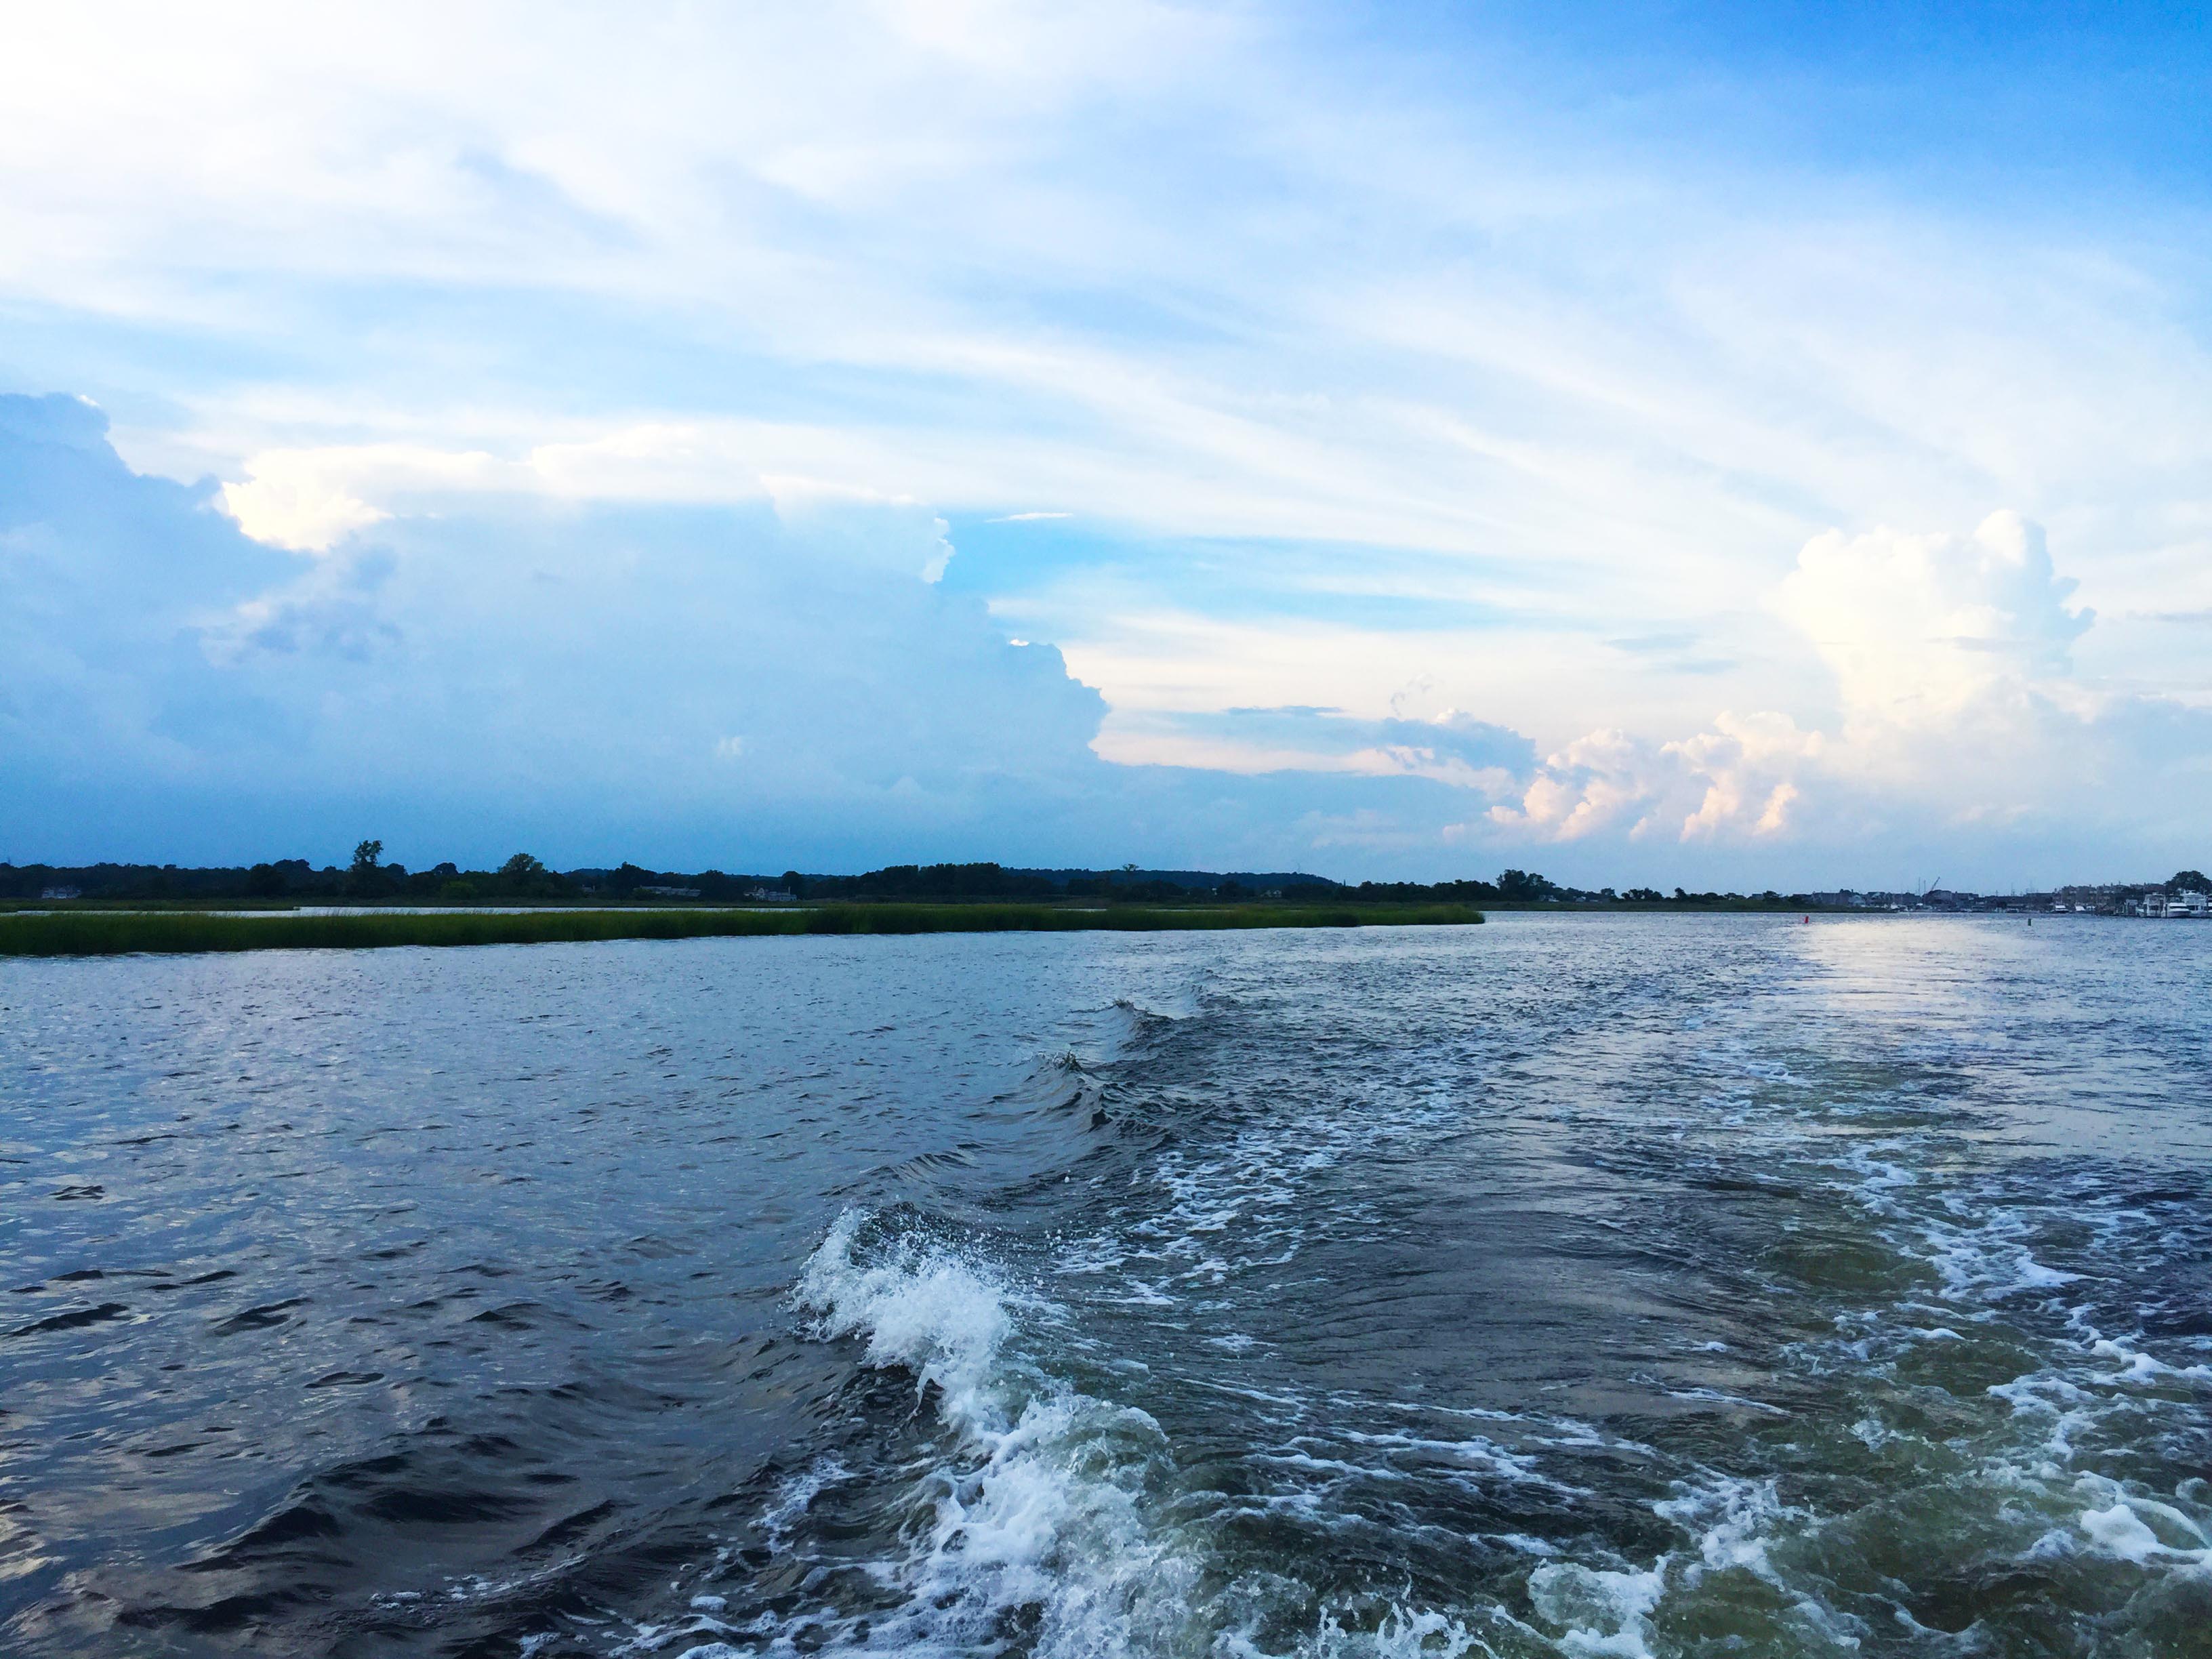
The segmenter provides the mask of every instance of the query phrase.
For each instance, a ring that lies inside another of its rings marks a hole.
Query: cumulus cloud
[[[791,468],[792,454],[728,425],[651,423],[614,427],[586,435],[538,444],[511,458],[481,449],[447,449],[412,443],[337,445],[260,451],[244,462],[245,481],[222,484],[218,500],[246,534],[270,545],[321,555],[356,532],[405,514],[542,501],[724,505],[770,502],[786,524],[804,525],[813,539],[844,557],[940,577],[952,554],[946,523],[912,497]]]
[[[830,486],[806,478],[772,477],[764,480],[781,522],[804,538],[816,556],[933,584],[941,580],[955,554],[947,521],[921,503],[907,497],[886,496],[872,491]]]
[[[53,446],[98,454],[106,449],[108,424],[107,416],[89,400],[65,394],[43,396],[0,395],[0,435],[26,445]],[[18,488],[29,481],[21,478]]]
[[[1650,744],[1616,729],[1590,732],[1547,757],[1518,802],[1492,806],[1489,817],[1498,825],[1562,842],[1574,842],[1603,830],[1624,826],[1632,836],[1646,835],[1656,822],[1651,805],[1659,791],[1659,765]]]
[[[439,514],[386,514],[302,556],[246,536],[212,484],[187,488],[132,473],[106,444],[99,416],[70,400],[0,398],[0,731],[10,777],[0,830],[38,854],[115,850],[118,835],[147,854],[174,837],[258,845],[307,815],[399,814],[463,838],[610,824],[731,843],[850,838],[890,853],[959,836],[1093,786],[1103,765],[1088,750],[1103,706],[1048,645],[1011,644],[979,600],[932,584],[952,553],[943,521],[917,504],[793,486],[749,507],[665,507],[457,494]],[[416,478],[444,464],[407,455],[393,469]]]
[[[1378,714],[1309,704],[1108,712],[1051,645],[1012,640],[980,597],[939,581],[956,552],[945,520],[927,503],[793,475],[732,474],[728,501],[669,504],[546,490],[535,459],[381,447],[289,458],[248,482],[317,482],[382,516],[331,529],[244,518],[213,481],[187,486],[132,471],[111,449],[100,411],[75,398],[0,398],[0,836],[16,856],[245,857],[381,834],[440,856],[492,857],[526,843],[558,860],[622,855],[738,867],[986,855],[1042,862],[1209,862],[1354,874],[1486,872],[1546,844],[1593,881],[1812,847],[1838,849],[1884,823],[2002,830],[2105,798],[2124,769],[2156,769],[2177,838],[2212,793],[2205,714],[2084,678],[2071,655],[2089,625],[2033,524],[2000,514],[1972,533],[1813,538],[1769,608],[1825,674],[1833,707],[1816,720],[1766,708],[1718,714],[1680,735],[1618,725],[1592,731],[1544,754],[1511,727],[1451,706],[1432,676],[1415,675]]]
[[[321,554],[349,534],[401,514],[471,496],[551,498],[556,500],[736,503],[762,500],[770,493],[742,433],[691,422],[617,425],[532,446],[506,457],[486,449],[387,441],[280,447],[255,451],[242,463],[243,480],[222,485],[221,503],[249,536],[272,545]]]
[[[1802,634],[1829,666],[1847,717],[1902,726],[1942,727],[1978,705],[2066,677],[2071,645],[2094,623],[2094,613],[2067,607],[2076,582],[2057,576],[2042,529],[2012,511],[1991,514],[1971,536],[1901,533],[1887,528],[1851,538],[1834,531],[1808,542],[1772,599],[1773,611]]]
[[[0,803],[19,817],[52,802],[40,790],[49,779],[122,772],[141,779],[161,778],[190,763],[188,732],[228,734],[254,722],[252,700],[234,682],[210,673],[201,629],[228,623],[233,608],[294,578],[297,561],[246,539],[216,507],[213,484],[186,486],[131,472],[108,447],[102,412],[73,398],[0,396],[0,758],[7,776]]]
[[[315,549],[283,550],[246,535],[213,482],[186,487],[131,471],[106,444],[100,414],[72,399],[0,399],[0,743],[10,787],[0,794],[0,856],[235,858],[345,848],[374,832],[406,858],[501,856],[525,844],[556,860],[615,857],[769,868],[933,857],[1284,867],[1317,860],[1332,873],[1375,873],[1375,859],[1425,863],[1473,791],[1508,790],[1534,760],[1528,741],[1504,728],[1425,703],[1377,720],[1301,707],[1189,716],[1182,736],[1219,746],[1230,765],[1112,764],[1093,750],[1106,705],[1048,644],[1009,639],[981,599],[935,580],[955,552],[945,521],[924,504],[783,477],[762,480],[744,503],[668,506],[484,489],[490,459],[386,451],[346,456],[339,471],[388,514]]]
[[[1614,829],[1629,837],[1752,843],[1811,828],[1832,839],[1899,821],[1959,827],[2081,818],[2085,787],[2118,787],[2122,799],[2145,776],[2205,775],[2212,717],[2166,698],[2101,688],[2075,674],[2071,651],[2095,617],[2067,603],[2076,585],[2056,572],[2043,528],[2009,511],[1990,514],[1971,535],[1877,531],[1853,538],[1832,532],[1811,539],[1771,597],[1771,611],[1791,626],[1827,672],[1836,707],[1830,729],[1807,729],[1782,712],[1720,713],[1706,729],[1663,743],[1610,729],[1591,732],[1548,756],[1516,800],[1492,809],[1496,824],[1565,842]]]
[[[295,578],[237,604],[225,617],[205,621],[199,630],[210,661],[229,667],[248,663],[257,653],[319,653],[359,663],[380,648],[394,647],[403,639],[400,629],[380,607],[380,592],[395,572],[396,562],[387,549],[360,546],[343,556],[323,558]]]
[[[1492,807],[1489,817],[1498,825],[1559,842],[1576,842],[1607,831],[1619,831],[1633,841],[1662,835],[1678,840],[1778,837],[1791,828],[1791,810],[1800,799],[1799,775],[1822,754],[1826,743],[1820,733],[1801,732],[1789,716],[1769,711],[1742,717],[1723,711],[1708,729],[1680,740],[1658,743],[1611,728],[1589,733],[1548,756],[1518,800]]]
[[[390,518],[390,514],[311,475],[280,473],[267,459],[249,467],[248,479],[221,486],[221,504],[249,537],[268,544],[301,551],[323,552],[344,536]]]
[[[1741,718],[1723,711],[1711,730],[1666,745],[1663,753],[1679,763],[1685,775],[1704,787],[1701,799],[1682,822],[1681,837],[1712,836],[1738,829],[1753,836],[1777,836],[1790,828],[1790,814],[1801,793],[1794,775],[1821,757],[1826,741],[1817,732],[1802,732],[1789,715],[1768,711]]]

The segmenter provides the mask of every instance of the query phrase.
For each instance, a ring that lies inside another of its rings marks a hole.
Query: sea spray
[[[792,1297],[822,1340],[860,1338],[869,1365],[908,1370],[954,1440],[953,1454],[914,1486],[910,1552],[886,1569],[906,1600],[850,1646],[871,1651],[942,1653],[995,1650],[1020,1632],[1024,1649],[1050,1659],[1141,1651],[1173,1652],[1182,1646],[1196,1565],[1188,1554],[1157,1534],[1146,1504],[1172,1470],[1164,1434],[1146,1413],[1085,1395],[1016,1352],[1018,1297],[990,1263],[856,1211],[846,1212],[809,1260]]]

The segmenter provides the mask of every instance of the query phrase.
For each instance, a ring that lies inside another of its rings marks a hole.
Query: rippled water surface
[[[2212,1655],[2212,927],[2112,921],[1506,916],[1473,930],[712,940],[0,963],[0,1647],[33,1653],[811,1654]]]

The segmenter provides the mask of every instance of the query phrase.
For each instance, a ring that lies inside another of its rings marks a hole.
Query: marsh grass
[[[0,956],[76,956],[237,951],[260,949],[349,949],[815,934],[886,934],[1027,931],[1152,931],[1473,924],[1483,921],[1480,911],[1458,905],[1359,907],[1206,906],[1186,908],[1121,907],[1087,909],[1026,904],[923,904],[872,903],[773,910],[566,910],[507,914],[467,911],[411,914],[234,915],[173,911],[137,913],[72,911],[0,915]]]

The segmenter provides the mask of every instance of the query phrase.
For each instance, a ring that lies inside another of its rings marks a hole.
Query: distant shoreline
[[[872,903],[759,908],[457,910],[400,913],[223,915],[204,910],[66,910],[0,914],[0,957],[55,957],[210,953],[275,949],[353,949],[743,937],[896,935],[945,933],[1213,930],[1480,925],[1484,913],[1463,905],[1353,906],[1196,906],[1182,908],[1127,906],[1088,908],[1043,905]]]

